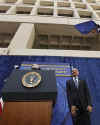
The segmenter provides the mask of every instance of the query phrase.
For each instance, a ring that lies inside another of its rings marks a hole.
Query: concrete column
[[[10,8],[6,13],[7,14],[16,14],[16,5],[15,5],[11,7]]]
[[[34,7],[33,8],[30,15],[37,15],[37,10],[40,5],[40,0],[37,0]]]
[[[93,11],[93,9],[86,0],[82,0],[84,4],[85,2],[86,5],[88,10],[92,12],[93,15],[91,16],[94,18],[99,19],[99,16],[95,13],[97,12]]]
[[[97,12],[93,11],[93,8],[87,3],[88,10],[92,11],[93,14],[92,17],[98,19],[100,17],[95,13]]]
[[[17,0],[16,5],[23,4],[23,0]]]
[[[78,13],[73,2],[71,1],[73,0],[69,0],[71,4],[71,8],[73,9],[73,16],[77,18],[81,18],[80,17]]]
[[[21,49],[32,48],[33,44],[34,44],[35,34],[35,29],[34,24],[22,23],[18,29],[16,33],[11,42],[11,43],[8,48],[11,50],[12,49]]]
[[[54,1],[54,11],[53,9],[54,13],[53,15],[56,17],[57,15],[57,1]]]

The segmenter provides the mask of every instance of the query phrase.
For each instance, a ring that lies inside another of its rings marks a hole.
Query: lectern
[[[54,71],[36,70],[13,70],[13,71],[7,80],[2,90],[2,93],[3,99],[5,103],[3,112],[0,119],[0,124],[3,125],[43,125],[50,125],[52,112],[52,105],[53,101],[55,101],[57,93],[56,80],[55,72]],[[34,87],[26,87],[23,85],[29,83],[29,86],[35,82],[38,82],[39,79],[38,78],[36,75],[38,73],[41,78],[39,85],[38,85]],[[36,74],[35,75],[31,75],[34,74]]]

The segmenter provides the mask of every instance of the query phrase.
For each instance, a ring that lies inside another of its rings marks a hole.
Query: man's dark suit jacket
[[[68,81],[67,81],[66,85],[67,89],[67,94],[69,106],[71,108],[72,105],[77,106],[77,99],[79,99],[82,107],[84,111],[85,109],[86,111],[87,106],[90,105],[92,106],[91,102],[91,98],[90,95],[89,90],[85,81],[86,80],[78,80],[79,84],[78,88],[76,87],[73,79]]]

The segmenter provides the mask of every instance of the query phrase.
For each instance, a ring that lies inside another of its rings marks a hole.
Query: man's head
[[[78,69],[74,68],[72,70],[72,74],[74,77],[79,75],[79,73]]]

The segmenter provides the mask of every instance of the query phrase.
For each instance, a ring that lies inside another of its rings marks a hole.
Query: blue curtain
[[[72,122],[72,120],[71,115],[69,111],[67,98],[66,87],[66,80],[68,80],[71,78],[69,77],[64,78],[62,77],[58,77],[57,80],[57,89],[58,89],[57,93],[58,91],[56,103],[54,108],[53,111],[53,115],[51,125],[73,125]]]
[[[59,57],[39,56],[0,56],[0,91],[4,84],[4,82],[3,80],[8,77],[12,70],[13,70],[13,66],[16,64],[20,65],[23,61],[30,61],[35,63],[37,62],[48,63],[49,61],[49,65],[51,63],[70,63],[71,65],[72,66],[78,68],[80,72],[80,77],[81,79],[85,79],[87,81],[88,87],[89,87],[92,99],[94,108],[93,109],[93,113],[91,115],[92,125],[98,125],[100,122],[99,113],[100,115],[100,59],[94,58],[83,58],[63,57]],[[58,86],[60,86],[59,84]]]

